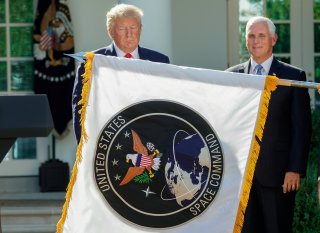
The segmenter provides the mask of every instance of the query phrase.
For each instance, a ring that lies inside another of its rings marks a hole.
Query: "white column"
[[[142,21],[143,26],[142,31],[140,43],[141,46],[144,47],[159,51],[169,56],[171,60],[172,49],[171,44],[172,44],[171,27],[171,0],[118,0],[119,3],[131,4],[137,6],[143,10],[144,14]]]

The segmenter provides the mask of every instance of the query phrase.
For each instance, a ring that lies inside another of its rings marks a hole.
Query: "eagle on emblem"
[[[160,159],[161,155],[159,151],[158,150],[153,148],[153,146],[149,146],[150,144],[151,143],[147,143],[149,148],[153,149],[151,150],[152,154],[149,155],[148,150],[142,143],[140,138],[138,134],[133,130],[131,130],[133,141],[133,150],[137,153],[133,154],[127,154],[126,157],[126,161],[128,164],[131,160],[132,165],[134,166],[129,168],[125,176],[119,185],[121,186],[126,184],[128,183],[137,176],[141,175],[146,169],[149,173],[150,178],[154,177],[154,172],[153,174],[152,169],[155,171],[159,170],[161,160]]]

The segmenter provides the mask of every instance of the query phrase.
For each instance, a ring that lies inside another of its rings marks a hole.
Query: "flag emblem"
[[[133,139],[133,150],[139,154],[127,154],[126,156],[126,160],[129,164],[130,159],[132,161],[133,167],[129,167],[129,168],[123,180],[121,181],[120,186],[124,185],[131,181],[131,180],[135,178],[141,180],[139,177],[146,170],[148,171],[150,179],[154,177],[154,172],[153,174],[152,169],[156,171],[159,169],[161,160],[160,159],[161,155],[160,152],[152,147],[152,151],[151,149],[152,154],[148,155],[148,153],[149,153],[147,149],[142,143],[138,135],[135,131],[131,130],[132,135]],[[149,145],[151,144],[149,141]],[[143,178],[143,174],[141,177]]]
[[[105,124],[99,135],[96,144],[94,167],[96,184],[109,206],[125,219],[140,226],[154,228],[165,228],[177,226],[192,220],[203,213],[211,204],[218,192],[221,185],[223,173],[223,151],[217,135],[206,119],[190,108],[176,102],[160,100],[151,100],[132,105],[120,111]]]

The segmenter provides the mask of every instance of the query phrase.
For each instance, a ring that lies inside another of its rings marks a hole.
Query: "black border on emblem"
[[[209,123],[199,113],[184,105],[176,102],[164,100],[151,100],[132,105],[120,111],[105,124],[99,135],[96,145],[94,168],[96,185],[107,202],[115,212],[125,219],[142,227],[155,228],[165,228],[178,226],[200,216],[212,203],[216,196],[221,185],[223,173],[223,152],[217,135]],[[145,148],[143,153],[136,148]],[[137,141],[141,142],[139,146],[134,146]],[[150,166],[158,162],[158,166]]]

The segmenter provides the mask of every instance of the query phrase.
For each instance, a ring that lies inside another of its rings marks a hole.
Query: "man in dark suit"
[[[292,225],[296,192],[299,188],[300,184],[300,179],[306,172],[307,163],[311,133],[311,121],[310,98],[307,89],[302,88],[278,86],[276,90],[271,95],[268,114],[265,125],[263,137],[260,143],[260,153],[256,166],[247,208],[245,214],[245,218],[242,232],[247,233],[285,233],[292,232]],[[246,26],[246,46],[251,56],[249,61],[230,68],[226,71],[252,74],[273,75],[279,78],[303,81],[307,79],[304,71],[298,68],[282,62],[276,59],[273,54],[273,47],[278,39],[275,26],[270,19],[263,17],[253,17],[248,22]]]
[[[143,15],[142,10],[132,5],[122,4],[118,4],[107,13],[107,29],[109,36],[113,41],[109,46],[95,50],[94,53],[109,56],[113,56],[148,60],[154,62],[169,63],[169,57],[156,51],[139,46],[140,37],[142,28],[141,19]],[[79,65],[75,81],[73,93],[73,116],[74,128],[77,142],[79,142],[81,136],[80,117],[78,112],[81,107],[78,103],[80,101],[82,88],[81,76],[84,72],[84,63]]]

